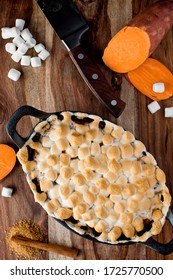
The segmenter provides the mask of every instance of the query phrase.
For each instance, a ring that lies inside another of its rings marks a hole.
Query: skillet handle
[[[169,242],[165,244],[160,243],[155,240],[152,237],[147,240],[147,241],[143,243],[146,247],[148,247],[157,252],[161,254],[166,255],[171,254],[173,251],[173,239]]]
[[[36,108],[26,105],[24,105],[16,110],[11,117],[8,122],[6,126],[6,130],[9,136],[20,149],[25,143],[28,139],[28,137],[25,137],[25,138],[20,135],[19,134],[16,129],[17,124],[20,120],[23,117],[29,115],[29,116],[33,116],[37,118],[42,119],[46,118],[51,115],[50,114],[36,109]]]
[[[166,255],[171,254],[173,251],[173,239],[169,242],[165,244],[161,243],[158,242],[151,237],[152,238],[149,238],[145,243],[144,241],[144,245],[152,249],[161,254]],[[172,226],[173,224],[173,208],[170,206],[169,210],[167,214],[167,217],[166,217],[168,221],[169,221]]]

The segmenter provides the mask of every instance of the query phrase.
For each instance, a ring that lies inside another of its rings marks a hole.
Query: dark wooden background
[[[154,115],[150,114],[146,107],[150,100],[135,90],[121,75],[117,75],[108,69],[102,62],[103,51],[110,38],[136,14],[155,1],[147,0],[78,0],[74,1],[90,25],[90,29],[83,41],[83,45],[91,57],[104,73],[111,86],[119,90],[121,98],[127,103],[126,108],[120,118],[115,119],[101,103],[92,94],[80,76],[68,55],[67,51],[38,7],[34,0],[0,0],[0,28],[14,26],[16,17],[26,19],[26,24],[38,42],[45,44],[51,55],[39,68],[23,67],[11,60],[10,55],[4,48],[7,41],[0,39],[0,143],[7,143],[17,149],[7,135],[5,128],[7,122],[13,112],[19,107],[25,104],[32,105],[39,109],[50,112],[66,110],[72,110],[89,112],[97,114],[124,127],[134,133],[137,138],[144,142],[147,148],[155,157],[159,165],[165,172],[167,176],[167,183],[173,196],[173,119],[164,119],[164,108],[173,106],[173,98],[160,102],[161,110]],[[31,192],[26,182],[24,174],[18,162],[14,169],[0,184],[0,192],[3,186],[12,186],[16,190],[11,198],[0,197],[0,259],[4,260],[15,259],[15,255],[10,252],[6,242],[6,236],[10,227],[16,222],[22,219],[29,219],[39,224],[49,238],[49,242],[55,242],[69,246],[74,246],[80,249],[79,259],[105,259],[109,260],[120,259],[173,259],[173,254],[166,256],[161,255],[147,248],[143,245],[123,246],[109,246],[86,240],[64,228],[46,214],[39,204],[35,203]],[[173,29],[171,29],[153,55],[173,71]],[[18,125],[18,132],[26,136],[36,121],[34,118],[24,117]],[[164,243],[169,241],[173,236],[173,231],[171,226],[167,221],[162,231],[156,239]],[[22,77],[16,83],[8,79],[7,74],[12,66],[22,71]],[[39,259],[65,259],[62,255],[42,253]]]

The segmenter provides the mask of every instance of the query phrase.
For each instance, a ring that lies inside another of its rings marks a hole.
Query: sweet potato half
[[[155,3],[137,15],[122,29],[111,39],[104,51],[103,58],[104,63],[112,70],[116,72],[122,73],[126,73],[139,67],[154,51],[160,43],[166,34],[173,25],[173,0],[163,0]]]
[[[131,71],[126,74],[126,78],[132,83],[132,85],[142,93],[150,98],[150,99],[158,101],[169,98],[173,95],[173,76],[166,66],[165,66],[157,60],[152,58],[147,58],[144,63],[137,68]],[[154,92],[153,89],[153,85],[160,82],[163,83],[165,88],[163,92]]]
[[[0,144],[0,180],[4,179],[11,171],[14,167],[16,162],[16,154],[14,150],[9,146],[5,144]]]

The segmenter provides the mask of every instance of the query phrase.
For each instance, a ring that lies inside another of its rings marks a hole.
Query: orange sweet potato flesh
[[[141,65],[154,51],[160,43],[173,24],[173,0],[165,0],[163,1],[159,1],[150,6],[140,13],[135,16],[130,22],[111,39],[104,51],[103,58],[104,63],[111,69],[116,72],[125,73],[135,69]],[[129,33],[124,31],[130,31],[133,36],[129,36]],[[124,33],[124,36],[119,36]],[[146,47],[143,50],[143,45]],[[141,30],[141,33],[138,31]]]
[[[117,33],[112,39],[109,43],[104,52],[103,59],[104,63],[111,69],[116,72],[123,73],[125,73],[139,66],[140,65],[148,58],[150,46],[150,41],[147,33],[141,29],[136,27],[131,27],[126,26]]]
[[[148,58],[143,64],[134,70],[130,71],[127,75],[128,80],[131,82],[136,89],[153,100],[159,101],[171,97],[173,94],[173,77],[172,73],[168,70],[168,68],[161,63],[155,59],[151,58]],[[158,83],[160,82],[164,83],[165,89],[163,93],[157,93],[153,91],[153,84]]]
[[[5,144],[0,144],[0,180],[4,179],[11,171],[13,168],[16,162],[16,154],[14,150],[9,146]]]

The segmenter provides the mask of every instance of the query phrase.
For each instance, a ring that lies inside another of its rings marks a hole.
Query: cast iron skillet
[[[44,112],[30,106],[26,105],[25,105],[16,110],[11,117],[8,122],[6,127],[7,131],[7,132],[10,137],[19,148],[21,148],[25,143],[28,139],[33,131],[34,130],[31,131],[27,137],[23,137],[17,132],[16,127],[21,118],[25,116],[33,116],[37,118],[41,121],[49,117],[50,115],[55,114],[60,117],[61,116],[61,112],[51,113]],[[143,242],[132,242],[132,241],[124,243],[119,243],[115,245],[132,245],[138,243],[142,244],[152,249],[161,254],[166,255],[167,255],[173,252],[173,239],[169,242],[165,244],[160,243],[155,240],[151,237],[147,241]],[[67,228],[71,230],[77,234],[91,240],[107,244],[112,245],[111,243],[103,242],[99,241],[93,237],[88,234],[80,234],[70,228],[66,222],[56,219],[58,222]],[[172,225],[173,225],[173,209],[170,207],[167,217],[167,218]]]

